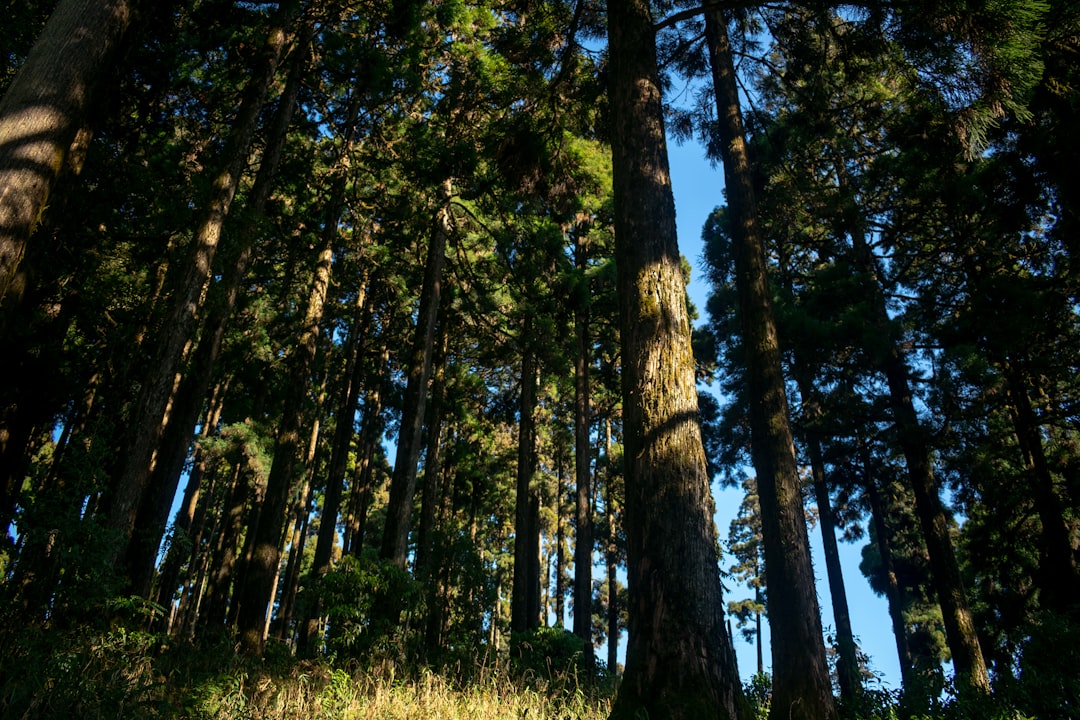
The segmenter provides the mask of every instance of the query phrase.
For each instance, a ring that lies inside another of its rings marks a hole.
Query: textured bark
[[[712,500],[700,430],[684,278],[678,249],[653,28],[648,3],[641,0],[609,0],[608,7],[615,233],[622,358],[626,498],[625,523],[628,547],[629,629],[625,674],[612,710],[612,718],[736,718],[744,705],[732,648],[725,628]]]
[[[778,339],[769,288],[763,241],[758,225],[757,208],[725,15],[719,10],[706,11],[706,36],[709,47],[717,106],[719,135],[729,207],[734,221],[731,229],[742,338],[746,360],[746,379],[749,390],[753,464],[757,472],[768,597],[768,611],[772,635],[773,682],[771,718],[821,720],[837,716],[827,667],[819,609],[789,415]]]
[[[46,207],[50,193],[64,166],[66,157],[81,127],[103,74],[107,72],[138,5],[134,0],[62,0],[56,7],[15,78],[0,101],[0,301],[7,294],[30,239]]]
[[[405,394],[399,436],[380,557],[403,569],[406,564],[411,514],[417,479],[417,468],[423,436],[423,425],[432,362],[435,332],[443,280],[446,244],[452,228],[452,218],[449,203],[452,193],[450,180],[443,184],[440,200],[442,205],[438,211],[428,250],[423,284],[408,368],[409,374]]]

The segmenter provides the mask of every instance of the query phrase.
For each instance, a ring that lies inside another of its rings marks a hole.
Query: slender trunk
[[[250,529],[255,544],[251,561],[245,571],[244,582],[238,595],[239,602],[238,627],[242,647],[245,652],[256,655],[262,652],[265,618],[280,560],[279,544],[285,519],[285,508],[293,488],[296,461],[299,453],[311,370],[317,350],[326,296],[330,281],[334,244],[338,229],[338,218],[327,218],[324,245],[319,257],[308,300],[305,317],[291,362],[289,390],[278,431],[260,522]]]
[[[836,630],[837,656],[836,670],[841,699],[848,702],[852,701],[861,693],[862,687],[859,664],[836,535],[836,526],[820,441],[816,429],[822,415],[820,399],[812,381],[801,365],[797,374],[797,381],[802,400],[803,413],[807,427],[803,437],[811,467],[811,472],[817,505],[830,593]]]
[[[585,667],[592,668],[594,653],[592,638],[592,571],[593,533],[590,503],[591,499],[590,384],[589,371],[591,355],[591,341],[589,331],[589,299],[588,286],[579,290],[575,312],[575,337],[576,341],[574,410],[575,436],[575,536],[574,559],[574,613],[573,632],[585,642]],[[588,261],[588,253],[584,232],[578,232],[575,243],[575,265],[583,282],[588,282],[585,275]]]
[[[295,612],[300,579],[300,570],[307,541],[309,524],[314,498],[314,489],[309,487],[297,503],[287,561],[281,608],[281,625],[278,637],[287,641]]]
[[[904,593],[899,584],[891,550],[891,535],[886,520],[887,512],[882,501],[880,492],[869,468],[868,458],[869,452],[864,446],[861,450],[864,467],[864,484],[870,504],[872,521],[874,525],[876,544],[886,577],[886,594],[901,674],[902,685],[906,689],[914,688],[916,682],[913,658],[908,640],[907,625],[904,615],[905,601]]]
[[[1007,361],[1003,363],[1014,430],[1030,482],[1035,507],[1040,519],[1043,539],[1040,549],[1041,556],[1038,577],[1044,604],[1059,611],[1067,611],[1076,605],[1080,585],[1070,529],[1062,513],[1063,502],[1058,493],[1044,450],[1040,427],[1029,397],[1022,367],[1015,361]]]
[[[136,521],[137,535],[128,547],[126,562],[133,594],[145,595],[149,592],[155,561],[188,451],[193,430],[211,381],[229,317],[235,304],[252,255],[258,218],[264,213],[277,173],[307,61],[307,51],[310,29],[305,28],[294,54],[289,76],[268,134],[268,138],[238,233],[239,237],[237,258],[221,291],[223,301],[215,305],[207,317],[204,330],[178,391],[171,400],[147,491],[144,495]]]
[[[359,459],[350,489],[350,498],[344,547],[344,551],[354,556],[359,556],[363,547],[366,530],[367,515],[373,491],[374,465],[379,442],[383,431],[382,411],[383,393],[383,376],[389,360],[389,347],[384,343],[380,351],[377,371],[372,375],[378,379],[368,388],[364,403],[363,424],[360,435]]]
[[[123,463],[110,495],[107,525],[117,536],[114,559],[124,557],[133,532],[139,507],[146,492],[177,383],[177,373],[194,333],[195,324],[205,302],[205,288],[210,277],[223,226],[250,155],[250,145],[276,69],[289,41],[289,31],[299,2],[295,0],[281,6],[270,25],[255,72],[247,86],[224,151],[225,167],[216,177],[202,219],[196,229],[191,256],[177,290],[172,296],[168,318],[162,329],[162,336],[153,344],[154,350],[130,424],[134,429],[122,455]]]
[[[424,582],[431,576],[434,535],[439,503],[439,481],[441,473],[441,442],[446,384],[445,370],[448,336],[444,323],[440,322],[440,331],[434,359],[431,395],[427,424],[428,429],[425,453],[424,480],[421,497],[421,514],[419,523],[416,556],[416,575]]]
[[[618,565],[618,548],[616,542],[615,522],[617,518],[613,485],[615,478],[611,460],[612,438],[610,417],[605,417],[605,456],[606,460],[605,501],[605,511],[607,515],[607,531],[605,555],[606,564],[607,596],[607,665],[610,672],[618,672],[618,648],[620,643],[621,633],[619,618],[620,612],[618,593],[617,569]]]
[[[182,500],[175,516],[168,551],[162,564],[155,599],[164,608],[172,605],[180,571],[185,559],[192,556],[191,531],[200,497],[203,473],[196,470],[194,466],[189,474]],[[203,425],[201,435],[203,440],[209,438],[217,424],[223,409],[224,383],[219,386],[211,399]]]
[[[557,489],[554,509],[556,517],[556,553],[554,587],[556,626],[563,627],[565,606],[564,602],[566,594],[565,579],[565,568],[566,560],[564,551],[565,539],[565,524],[563,514],[563,498],[566,491],[564,473],[564,453],[559,449],[556,461]]]
[[[336,414],[336,424],[326,482],[311,575],[316,582],[330,571],[349,451],[355,431],[355,417],[364,368],[361,361],[365,324],[361,321],[365,310],[365,293],[361,292],[358,298],[357,315],[353,322],[344,379],[344,389]],[[301,620],[298,648],[303,654],[309,652],[309,639],[315,632],[318,618],[322,615],[322,603],[317,601],[308,608],[307,616]]]
[[[515,497],[515,527],[513,577],[511,604],[511,631],[522,633],[539,627],[540,617],[538,519],[538,498],[533,483],[535,471],[535,417],[537,385],[537,369],[535,352],[532,348],[532,317],[527,312],[523,325],[520,344],[522,353],[520,386],[516,492]]]
[[[932,466],[927,438],[915,409],[907,365],[895,339],[877,269],[864,233],[852,223],[851,239],[856,271],[866,275],[874,315],[871,319],[881,338],[886,338],[875,357],[877,368],[886,378],[891,409],[901,451],[906,461],[908,478],[914,495],[916,512],[928,551],[932,579],[942,613],[946,637],[959,685],[965,685],[983,694],[990,691],[989,677],[965,591],[950,532],[950,520],[941,501]]]
[[[139,4],[133,0],[62,0],[58,4],[0,102],[0,301],[6,296],[15,277],[29,241],[47,206],[50,193],[65,164],[67,156],[83,124],[102,78],[111,66]]]
[[[396,456],[380,557],[403,569],[406,564],[410,519],[417,478],[417,469],[422,442],[423,424],[433,353],[434,340],[442,287],[446,245],[452,229],[452,216],[449,203],[452,196],[451,182],[447,179],[441,189],[439,209],[428,250],[423,284],[409,363],[409,371]]]
[[[739,717],[745,704],[725,626],[713,505],[700,430],[685,283],[677,241],[654,32],[648,3],[643,0],[610,0],[607,4],[610,64],[609,94],[613,124],[613,177],[617,280],[619,299],[625,456],[625,525],[628,545],[629,627],[626,668],[612,711],[612,718],[655,717],[680,718]]]
[[[244,472],[245,458],[238,458],[235,466],[227,501],[221,512],[214,540],[213,551],[208,570],[206,597],[198,617],[201,625],[208,627],[222,627],[226,620],[229,604],[229,589],[232,584],[237,562],[237,547],[240,540],[244,518],[250,495],[254,496]],[[251,497],[252,509],[254,513],[258,501],[257,497]]]
[[[827,666],[819,609],[792,435],[778,339],[769,289],[763,241],[758,224],[758,213],[725,12],[713,9],[705,11],[706,28],[719,120],[717,124],[729,207],[734,219],[731,229],[740,317],[749,391],[752,453],[758,479],[770,619],[772,631],[773,691],[771,718],[821,720],[837,716]]]

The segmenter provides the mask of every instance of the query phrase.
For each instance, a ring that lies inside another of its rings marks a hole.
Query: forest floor
[[[160,635],[115,629],[107,632],[71,632],[60,642],[55,634],[24,633],[15,648],[7,647],[0,662],[0,717],[68,718],[180,718],[226,720],[255,718],[270,720],[339,720],[377,718],[381,720],[518,720],[522,718],[558,718],[562,720],[603,720],[609,715],[612,689],[580,681],[572,674],[555,672],[547,676],[512,672],[506,663],[464,662],[436,671],[427,669],[405,672],[390,661],[376,666],[338,659],[298,660],[279,648],[263,661],[244,657],[227,644],[198,648],[180,643],[163,643]]]

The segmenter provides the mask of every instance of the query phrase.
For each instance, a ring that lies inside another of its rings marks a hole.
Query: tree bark
[[[289,390],[277,435],[265,499],[259,523],[250,529],[255,541],[252,558],[244,573],[244,581],[237,595],[239,606],[237,621],[242,649],[248,654],[257,655],[262,653],[265,620],[280,562],[280,541],[285,520],[285,510],[293,485],[296,462],[301,445],[301,435],[311,371],[317,349],[326,297],[330,281],[334,244],[338,231],[338,218],[328,218],[325,230],[325,241],[316,266],[304,320],[291,361]]]
[[[729,205],[734,221],[731,229],[735,263],[735,273],[750,400],[750,419],[753,461],[757,473],[768,596],[768,613],[772,632],[773,692],[770,714],[771,718],[821,720],[837,716],[828,671],[797,465],[792,436],[778,339],[769,289],[763,241],[758,225],[757,208],[725,13],[714,9],[705,11],[706,27],[719,121],[717,125]]]
[[[709,477],[700,432],[685,283],[677,241],[653,24],[648,3],[643,0],[611,0],[607,3],[610,64],[609,93],[613,123],[613,178],[617,276],[621,336],[626,490],[625,523],[628,544],[629,636],[625,674],[612,710],[612,718],[737,718],[745,707],[732,647],[726,632]]]
[[[100,80],[112,65],[115,54],[134,16],[138,3],[133,0],[62,0],[56,7],[16,76],[0,101],[0,301],[5,297],[14,279],[28,243],[45,210],[50,193],[65,164],[66,157],[84,121]]]
[[[423,425],[432,362],[435,331],[442,289],[446,244],[452,229],[452,217],[449,204],[452,196],[451,182],[447,179],[441,188],[439,209],[428,250],[423,284],[409,363],[409,375],[406,387],[400,431],[380,556],[400,568],[406,565],[411,514],[417,479],[417,469],[423,434]]]
[[[162,336],[153,344],[154,352],[136,404],[131,425],[134,429],[122,455],[123,463],[109,495],[107,525],[117,535],[116,558],[123,557],[135,528],[138,509],[146,492],[176,387],[177,374],[188,344],[193,338],[195,324],[204,304],[206,287],[225,221],[240,180],[249,159],[250,144],[275,71],[290,39],[288,28],[292,23],[299,1],[283,4],[270,25],[258,64],[246,88],[224,152],[225,166],[216,178],[202,218],[196,230],[191,256],[177,290],[172,296],[167,322],[163,325]]]

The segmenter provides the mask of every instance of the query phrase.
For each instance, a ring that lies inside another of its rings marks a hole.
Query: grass
[[[513,674],[505,660],[438,671],[423,669],[403,675],[393,664],[371,667],[328,660],[300,661],[283,654],[259,662],[237,655],[229,642],[200,647],[166,641],[160,636],[120,630],[93,632],[84,629],[59,637],[25,631],[0,661],[0,717],[65,718],[190,718],[194,720],[350,720],[514,720],[540,718],[564,720],[600,720],[608,717],[611,695],[566,674],[547,677]]]

